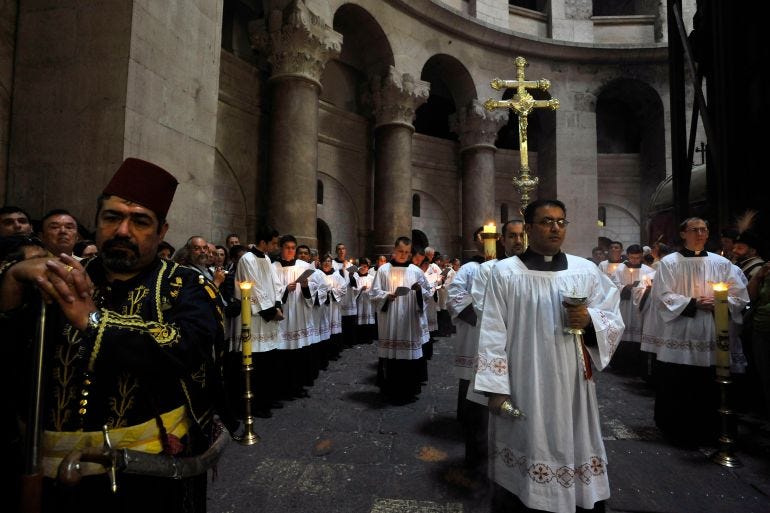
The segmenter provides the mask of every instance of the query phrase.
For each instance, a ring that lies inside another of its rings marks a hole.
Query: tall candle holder
[[[720,435],[718,439],[718,449],[711,457],[712,461],[724,466],[733,468],[742,466],[742,462],[733,454],[737,436],[735,421],[735,413],[730,407],[729,390],[732,383],[730,369],[729,326],[728,297],[728,283],[719,282],[713,284],[714,296],[714,314],[716,333],[716,346],[715,350],[716,368],[716,381],[719,385],[720,395],[720,404],[718,410],[720,417]]]
[[[244,378],[244,390],[243,394],[244,406],[244,432],[239,436],[234,437],[236,441],[242,445],[254,445],[261,439],[254,431],[254,418],[252,414],[252,403],[254,395],[251,389],[251,373],[253,372],[252,357],[251,322],[251,294],[252,282],[239,282],[239,286],[241,293],[241,333],[240,337],[242,352],[242,370]]]

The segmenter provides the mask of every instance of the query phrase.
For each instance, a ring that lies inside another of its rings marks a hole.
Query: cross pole
[[[490,98],[483,103],[484,107],[490,111],[501,108],[511,109],[518,114],[518,130],[521,168],[519,176],[513,178],[513,185],[521,195],[521,212],[529,203],[529,193],[538,185],[538,177],[531,176],[528,162],[527,133],[528,115],[536,108],[549,108],[553,110],[558,109],[560,104],[558,99],[553,98],[546,100],[535,100],[527,89],[538,89],[546,92],[550,87],[550,81],[546,79],[531,81],[525,80],[525,74],[524,70],[528,63],[523,57],[519,56],[514,59],[516,70],[516,80],[505,80],[496,78],[491,81],[490,85],[494,90],[511,89],[515,88],[516,92],[511,100],[495,100]]]

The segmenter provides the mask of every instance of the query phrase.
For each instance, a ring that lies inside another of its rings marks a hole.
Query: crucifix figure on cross
[[[500,108],[512,109],[518,116],[518,127],[520,158],[521,167],[519,176],[513,178],[513,184],[521,195],[521,207],[522,213],[529,201],[529,193],[538,185],[538,178],[530,176],[530,171],[528,163],[527,136],[527,116],[536,108],[549,108],[553,110],[559,109],[559,100],[554,98],[546,100],[535,100],[527,89],[538,89],[546,92],[550,87],[550,81],[546,79],[525,81],[525,74],[524,70],[528,63],[523,57],[519,56],[514,59],[516,70],[516,80],[505,80],[497,78],[493,79],[490,84],[493,89],[498,90],[515,88],[516,92],[510,100],[495,100],[490,98],[483,103],[484,107],[489,111]]]

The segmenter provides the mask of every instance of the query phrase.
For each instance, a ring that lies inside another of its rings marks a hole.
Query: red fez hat
[[[136,158],[126,158],[103,191],[104,195],[115,195],[145,207],[153,211],[161,221],[165,219],[172,201],[178,182],[170,173],[155,164]]]

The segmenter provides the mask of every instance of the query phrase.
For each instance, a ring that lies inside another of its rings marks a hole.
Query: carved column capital
[[[479,100],[474,99],[465,107],[450,117],[450,127],[452,131],[458,134],[460,145],[460,152],[480,147],[495,149],[494,145],[498,131],[508,122],[508,111],[504,110],[487,111]]]
[[[375,76],[370,83],[370,90],[364,101],[370,104],[375,121],[375,128],[389,124],[398,124],[406,126],[413,130],[412,122],[415,116],[416,109],[426,101],[429,95],[430,83],[414,78],[408,73],[402,74],[396,71],[395,67],[391,66],[388,75],[384,77]]]
[[[273,66],[270,81],[287,77],[303,78],[314,83],[320,88],[320,80],[326,63],[340,54],[343,36],[332,29],[322,18],[310,11],[302,0],[295,0],[284,10],[272,10],[264,21],[253,23],[249,28],[253,48],[267,56],[267,61]]]

